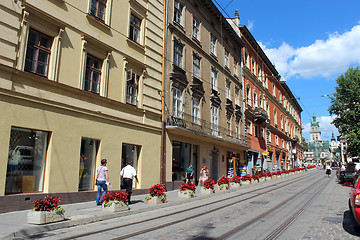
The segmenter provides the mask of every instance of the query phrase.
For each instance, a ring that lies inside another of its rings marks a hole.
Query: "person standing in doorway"
[[[121,179],[123,182],[125,190],[128,195],[127,204],[131,204],[131,200],[130,202],[132,191],[132,187],[133,179],[135,178],[138,184],[138,181],[139,183],[137,176],[135,168],[132,166],[132,162],[128,162],[126,166],[122,169],[120,175],[121,175]]]
[[[190,163],[188,168],[186,170],[186,183],[190,183],[188,182],[192,183],[193,176],[194,170],[192,167],[192,164]]]
[[[101,162],[101,166],[98,167],[97,170],[96,184],[98,188],[97,196],[96,199],[96,203],[97,205],[101,205],[102,203],[102,198],[107,192],[107,185],[111,185],[110,184],[108,176],[108,168],[106,167],[107,163],[107,159],[102,159]],[[103,193],[101,195],[101,189],[103,189]]]

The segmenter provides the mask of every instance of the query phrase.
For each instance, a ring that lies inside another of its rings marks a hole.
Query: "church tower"
[[[315,112],[312,117],[313,119],[312,123],[311,124],[310,136],[311,136],[310,142],[322,141],[321,140],[321,134],[319,124],[320,123],[316,121],[316,117]]]
[[[331,144],[331,149],[337,148],[337,145],[336,140],[334,136],[334,133],[332,133]]]

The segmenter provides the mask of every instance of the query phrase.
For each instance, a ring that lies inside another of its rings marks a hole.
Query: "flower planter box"
[[[270,181],[272,178],[273,177],[266,177],[266,181]]]
[[[259,182],[264,182],[265,180],[265,178],[259,178]]]
[[[183,198],[187,199],[192,198],[194,197],[194,193],[193,196],[191,193],[187,192],[180,191],[179,193],[178,191],[178,196],[179,198]]]
[[[218,190],[228,190],[229,188],[229,186],[222,186],[221,189],[219,185],[218,187]]]
[[[109,206],[106,206],[102,205],[102,211],[107,212],[111,212],[113,213],[122,211],[129,210],[129,208],[125,203],[121,202],[119,203],[114,203]]]
[[[34,224],[38,225],[56,222],[61,221],[63,221],[65,218],[63,213],[58,213],[54,211],[29,211],[28,214],[28,223],[30,224]]]
[[[207,189],[202,187],[201,190],[201,194],[209,195],[214,193],[215,191],[212,189]]]
[[[247,181],[242,181],[241,184],[243,185],[247,185],[251,184],[251,181],[249,180],[245,180]]]
[[[163,203],[160,198],[161,197],[155,196],[150,199],[148,200],[145,200],[145,203],[148,204],[159,204]],[[165,201],[166,203],[166,200]]]
[[[230,185],[230,189],[237,189],[241,187],[241,183],[237,183],[231,182]]]

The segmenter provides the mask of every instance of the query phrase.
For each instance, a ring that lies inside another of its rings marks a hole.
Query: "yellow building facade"
[[[122,1],[33,0],[19,1],[5,0],[0,3],[0,50],[0,107],[1,111],[0,126],[0,196],[27,193],[75,193],[95,190],[96,169],[103,157],[108,160],[109,175],[112,186],[109,190],[118,190],[120,186],[120,169],[126,162],[133,161],[138,173],[139,183],[133,186],[138,189],[146,189],[160,181],[161,103],[163,27],[163,1],[134,0]]]
[[[205,165],[209,170],[209,177],[215,180],[223,176],[231,177],[235,174],[239,174],[246,159],[247,141],[245,136],[244,123],[243,86],[241,74],[241,49],[244,44],[240,38],[216,7],[212,1],[186,1],[170,0],[167,7],[166,52],[165,73],[164,78],[165,84],[166,162],[166,183],[167,189],[177,189],[184,181],[187,167],[192,164],[195,182],[200,178],[200,169]]]

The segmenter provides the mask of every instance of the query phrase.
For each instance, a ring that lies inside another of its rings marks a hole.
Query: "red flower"
[[[246,175],[242,177],[241,176],[241,181],[251,181],[252,178],[250,174],[248,174]]]
[[[230,180],[235,183],[240,183],[241,181],[241,177],[237,176],[235,176]]]
[[[45,199],[40,199],[33,202],[35,206],[34,207],[35,211],[50,211],[57,207],[60,202],[61,197],[51,197],[47,195],[43,198]]]
[[[220,178],[217,182],[219,186],[225,184],[229,184],[229,179],[226,177],[224,176]]]
[[[157,196],[162,196],[162,195],[166,196],[165,191],[166,193],[166,189],[164,185],[162,184],[157,184],[153,186],[149,189],[149,193],[152,197]]]
[[[215,184],[215,181],[209,178],[209,179],[204,181],[203,183],[203,187],[207,189],[213,189]]]
[[[128,197],[128,194],[123,191],[117,192],[113,192],[112,191],[108,192],[108,193],[104,195],[102,199],[103,199],[104,203],[106,203],[112,200],[116,200],[120,202],[122,201],[123,202],[127,201]]]
[[[180,188],[180,191],[190,190],[194,192],[195,192],[196,188],[196,185],[192,183],[184,183],[186,184],[182,184]]]

